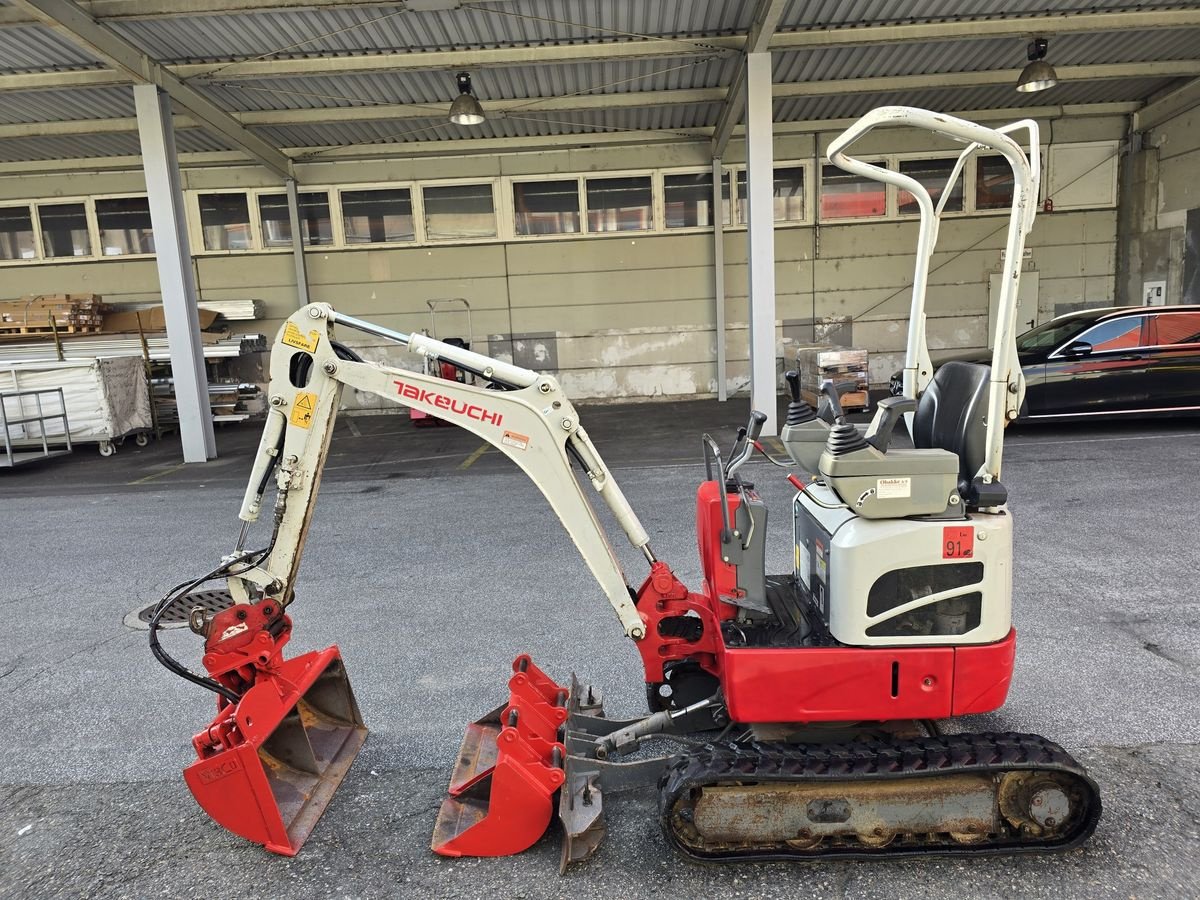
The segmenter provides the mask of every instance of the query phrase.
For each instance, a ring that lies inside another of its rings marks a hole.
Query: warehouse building
[[[90,291],[118,304],[187,298],[260,301],[268,337],[298,304],[317,299],[402,332],[429,328],[428,300],[462,298],[471,306],[472,345],[558,375],[574,399],[722,396],[750,389],[753,322],[760,328],[757,400],[773,391],[792,348],[816,342],[867,349],[872,383],[881,387],[902,359],[916,210],[911,196],[827,165],[826,146],[852,119],[879,105],[905,103],[995,124],[1029,116],[1040,123],[1044,158],[1040,216],[1023,262],[1021,322],[1036,323],[1080,307],[1140,303],[1148,289],[1170,304],[1183,301],[1190,258],[1187,215],[1198,203],[1200,14],[1194,4],[1097,3],[925,5],[910,18],[876,5],[791,3],[539,4],[488,2],[187,4],[184,13],[156,0],[98,0],[90,4],[19,2],[0,8],[0,265],[6,297]],[[1000,158],[984,156],[967,168],[948,204],[927,307],[931,347],[984,348],[996,297],[1011,179]],[[950,173],[954,145],[894,132],[869,137],[872,159],[931,184]],[[772,209],[754,242],[747,199],[757,171],[770,185]],[[1023,67],[1039,53],[1058,75],[1049,90],[1017,91]],[[478,101],[482,121],[452,124],[449,105],[459,95]],[[440,327],[464,332],[465,318],[446,312]]]

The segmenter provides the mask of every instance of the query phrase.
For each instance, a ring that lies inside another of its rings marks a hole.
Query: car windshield
[[[1062,344],[1071,336],[1091,324],[1092,320],[1073,318],[1066,320],[1054,320],[1043,324],[1017,337],[1016,343],[1019,354],[1044,349],[1054,348]]]

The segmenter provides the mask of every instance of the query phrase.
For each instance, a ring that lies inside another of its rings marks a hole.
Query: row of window
[[[466,183],[414,183],[382,187],[302,190],[298,197],[303,243],[312,247],[505,240],[540,236],[664,231],[713,227],[711,174],[710,170],[520,179],[508,178]],[[146,196],[44,201],[0,207],[0,261],[126,256],[154,253],[154,239]],[[194,249],[198,252],[256,251],[291,247],[292,239],[286,194],[276,190],[190,193]],[[820,222],[886,217],[890,214],[913,217],[920,212],[911,194],[824,164],[816,203]],[[1014,182],[1008,165],[1001,157],[981,157],[956,182],[944,210],[950,214],[1009,209]],[[774,220],[782,224],[811,222],[808,162],[776,166],[773,181]],[[954,157],[880,161],[922,182],[936,202],[954,166]],[[726,169],[722,188],[723,224],[737,226],[747,222],[746,171]]]

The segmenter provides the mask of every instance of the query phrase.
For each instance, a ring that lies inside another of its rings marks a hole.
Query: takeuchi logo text
[[[499,426],[503,418],[502,414],[489,411],[482,406],[453,398],[429,389],[421,388],[395,379],[398,394],[402,397],[470,418],[474,420]]]

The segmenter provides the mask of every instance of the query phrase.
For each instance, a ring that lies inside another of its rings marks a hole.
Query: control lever
[[[754,409],[750,415],[750,419],[746,427],[739,428],[738,438],[724,473],[726,480],[730,479],[734,474],[751,456],[755,445],[767,420],[767,415]]]
[[[836,385],[836,390],[832,381],[825,381],[821,389],[822,398],[816,416],[831,425],[838,419],[845,415],[840,403],[840,396],[857,390],[858,386],[855,382],[841,382]]]
[[[784,377],[790,393],[791,402],[798,403],[801,401],[800,388],[800,375],[798,371],[794,370],[789,370],[784,373]]]
[[[787,411],[786,426],[798,426],[814,420],[818,416],[810,405],[802,399],[800,385],[800,373],[795,370],[789,370],[783,374],[789,390],[790,398]]]
[[[866,441],[878,451],[886,453],[888,449],[894,428],[897,423],[905,413],[915,412],[917,405],[917,401],[911,398],[899,397],[889,397],[880,401],[877,405],[877,412],[865,436]]]

